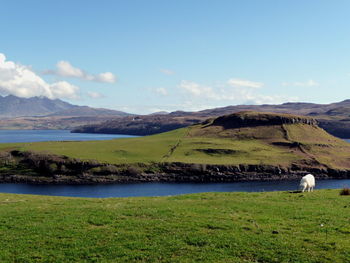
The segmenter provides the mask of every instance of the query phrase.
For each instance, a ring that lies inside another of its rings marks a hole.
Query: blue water
[[[99,140],[106,140],[118,138],[135,137],[129,135],[107,134],[100,134],[78,133],[71,133],[67,130],[0,130],[0,143],[21,142],[28,142],[51,141],[76,141]]]
[[[18,184],[0,184],[0,192],[7,193],[27,194],[76,197],[90,197],[95,198],[118,197],[129,197],[164,196],[206,192],[243,192],[281,191],[296,190],[300,181],[271,181],[269,182],[248,182],[226,183],[139,183],[125,184],[93,185],[40,185]],[[317,180],[315,189],[336,189],[350,186],[350,179],[345,180]]]
[[[78,133],[72,133],[68,130],[0,130],[0,143],[30,142],[49,141],[76,141],[99,140],[107,140],[112,139],[121,138],[136,137],[130,135],[108,134],[100,134]],[[344,139],[349,142],[350,142],[350,139]]]

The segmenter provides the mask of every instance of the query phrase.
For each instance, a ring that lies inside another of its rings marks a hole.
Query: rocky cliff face
[[[0,165],[4,168],[8,168],[0,170],[0,182],[24,183],[51,184],[85,184],[108,183],[143,182],[226,182],[249,181],[286,180],[298,179],[307,173],[313,173],[317,179],[343,179],[350,178],[350,170],[331,169],[326,167],[310,164],[293,164],[287,167],[282,166],[262,165],[219,165],[189,164],[177,162],[171,163],[164,163],[148,165],[141,164],[127,165],[114,165],[96,162],[97,161],[86,161],[53,155],[46,155],[28,152],[13,151],[0,154]]]
[[[263,126],[272,125],[293,124],[305,124],[310,125],[317,126],[318,122],[314,119],[306,117],[291,115],[283,114],[263,113],[259,113],[247,111],[245,112],[241,112],[216,118],[211,125],[216,126],[222,126],[225,128],[238,128],[242,127]]]

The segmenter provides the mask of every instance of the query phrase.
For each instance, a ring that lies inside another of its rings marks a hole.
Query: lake
[[[195,193],[208,192],[252,192],[275,191],[279,191],[296,190],[300,181],[271,181],[269,182],[247,182],[225,183],[139,183],[117,184],[83,185],[41,185],[19,184],[0,184],[0,192],[7,193],[44,195],[57,196],[82,197],[102,198],[113,197],[136,197],[159,196],[164,196]],[[350,179],[344,180],[316,180],[316,189],[336,189],[350,186]]]
[[[68,130],[0,130],[0,143],[25,142],[53,141],[77,141],[100,140],[108,140],[112,139],[121,138],[136,137],[128,135],[108,134],[100,134],[78,133],[72,133]]]

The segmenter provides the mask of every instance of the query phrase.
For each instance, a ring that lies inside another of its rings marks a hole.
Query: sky
[[[22,97],[43,96],[68,101],[74,104],[108,108],[141,114],[162,111],[186,110],[191,111],[240,104],[276,104],[295,101],[326,103],[341,101],[350,98],[350,21],[349,17],[350,1],[332,0],[215,0],[76,0],[72,1],[22,0],[0,0],[0,95],[14,95]]]

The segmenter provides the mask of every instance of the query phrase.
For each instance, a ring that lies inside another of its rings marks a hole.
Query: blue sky
[[[327,103],[349,99],[350,71],[350,21],[348,17],[350,1],[332,1],[312,0],[304,1],[252,0],[230,1],[218,0],[154,0],[44,1],[12,1],[2,0],[0,22],[0,51],[3,55],[0,59],[0,95],[12,94],[26,97],[40,95],[67,100],[76,104],[117,109],[137,113],[148,113],[161,110],[197,110],[214,107],[241,104],[280,103],[288,101],[301,101]]]

